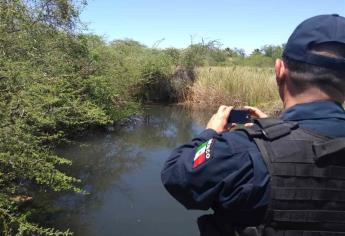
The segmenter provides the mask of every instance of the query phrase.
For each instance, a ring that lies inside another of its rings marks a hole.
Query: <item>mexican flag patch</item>
[[[193,168],[195,168],[202,164],[203,163],[208,159],[211,157],[210,149],[213,142],[213,139],[211,139],[201,144],[196,150],[195,156],[194,157]]]

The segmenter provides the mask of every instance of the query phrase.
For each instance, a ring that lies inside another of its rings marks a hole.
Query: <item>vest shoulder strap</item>
[[[298,122],[286,122],[280,119],[270,118],[261,118],[254,120],[254,126],[250,128],[246,129],[237,129],[240,131],[244,131],[250,138],[254,140],[265,162],[267,168],[270,173],[272,168],[270,160],[269,153],[266,146],[266,142],[272,141],[290,134],[292,129],[298,129]]]
[[[260,118],[262,119],[258,119],[254,120],[254,122],[262,131],[263,136],[267,139],[269,140],[273,140],[287,135],[291,133],[291,130],[298,128],[298,123],[296,122],[287,122],[279,119],[271,118]]]
[[[287,122],[279,119],[271,118],[262,118],[258,119],[255,119],[254,122],[255,125],[251,128],[247,129],[237,129],[243,131],[250,137],[253,138],[259,138],[269,140],[274,140],[287,135],[291,133],[291,130],[298,128],[298,123],[296,122]]]
[[[332,140],[324,142],[317,142],[313,144],[313,149],[315,156],[314,160],[317,165],[320,166],[336,165],[345,166],[345,138],[337,138]]]
[[[254,140],[266,163],[266,164],[270,172],[270,159],[269,154],[271,153],[267,150],[267,146],[274,140],[288,136],[294,131],[298,129],[300,131],[296,133],[298,138],[302,133],[311,137],[315,136],[316,137],[321,138],[322,141],[316,141],[310,140],[312,144],[312,147],[314,163],[318,166],[321,167],[332,165],[345,166],[345,158],[343,158],[345,155],[345,137],[331,139],[318,135],[299,127],[298,122],[287,122],[279,119],[269,118],[263,118],[254,120],[254,127],[247,129],[238,129],[245,132],[250,138]]]

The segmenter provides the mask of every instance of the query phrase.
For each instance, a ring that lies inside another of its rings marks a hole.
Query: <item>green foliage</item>
[[[232,65],[239,66],[260,67],[262,67],[271,68],[274,64],[272,58],[267,57],[257,53],[257,51],[254,51],[254,53],[247,57],[238,57],[234,58],[231,62]]]
[[[86,83],[90,97],[99,108],[101,108],[105,115],[108,117],[109,121],[116,122],[121,120],[134,114],[138,112],[139,108],[139,104],[137,102],[125,99],[128,94],[118,89],[122,87],[118,84],[117,84],[115,79],[110,77],[102,76],[91,76],[87,83]]]
[[[245,52],[244,49],[236,48],[230,49],[232,48],[227,47],[224,51],[226,52],[227,56],[232,58],[235,57],[243,57],[245,56]]]
[[[160,101],[164,100],[168,101],[173,93],[173,89],[170,82],[169,77],[172,75],[174,67],[172,58],[168,55],[161,51],[153,49],[154,50],[146,50],[140,59],[140,63],[138,66],[141,72],[141,77],[143,80],[142,86],[139,88],[138,93],[139,98],[146,100],[151,100]]]
[[[181,59],[181,64],[186,67],[189,68],[193,68],[196,66],[202,66],[205,64],[207,49],[205,45],[201,44],[193,44],[195,45],[191,45],[182,52]]]
[[[180,57],[180,65],[190,68],[205,66],[239,66],[262,67],[272,67],[276,59],[281,57],[284,45],[280,46],[268,45],[263,46],[261,49],[256,49],[247,57],[243,49],[235,48],[228,48],[222,49],[220,43],[217,41],[210,41],[190,45],[187,49],[181,50]]]
[[[250,56],[246,57],[234,57],[232,64],[235,65],[247,66],[256,67],[271,67],[274,65],[275,61],[277,58],[281,58],[284,46],[264,45],[266,46],[261,47],[261,49],[254,49]]]
[[[285,46],[284,44],[280,46],[268,45],[266,45],[261,48],[261,51],[264,56],[271,58],[274,60],[282,57],[283,49]]]
[[[210,41],[206,43],[204,42],[190,45],[189,47],[182,51],[180,62],[180,64],[186,67],[191,69],[198,66],[203,66],[207,65],[211,66],[218,65],[224,65],[227,59],[231,53],[229,48],[226,50],[222,50],[218,41]]]
[[[108,43],[101,37],[93,35],[83,35],[78,32],[78,11],[84,4],[69,0],[31,0],[0,1],[0,147],[0,231],[6,235],[69,235],[70,233],[38,226],[29,220],[37,218],[32,208],[26,202],[35,201],[35,195],[46,192],[57,192],[66,191],[83,192],[77,187],[79,180],[65,174],[61,167],[71,165],[70,161],[56,155],[53,150],[59,143],[68,141],[91,129],[113,124],[140,111],[140,100],[169,100],[176,97],[183,89],[182,83],[176,83],[171,79],[180,60],[180,51],[176,49],[164,50],[152,49],[130,39],[118,40]]]
[[[152,48],[148,48],[138,42],[129,39],[112,41],[109,45],[101,38],[91,35],[82,36],[87,40],[91,56],[94,60],[94,75],[88,83],[92,96],[99,106],[106,110],[109,115],[114,119],[118,119],[118,117],[108,110],[111,104],[115,104],[118,109],[127,113],[133,110],[137,110],[137,103],[133,102],[133,97],[138,101],[154,101],[171,100],[175,95],[175,89],[174,84],[170,79],[180,60],[180,52],[176,49],[172,49],[160,50]]]
[[[170,60],[171,60],[173,65],[178,66],[180,63],[179,62],[181,55],[181,54],[180,50],[179,50],[175,48],[168,48],[163,51],[169,58],[170,56]]]
[[[104,109],[94,97],[92,91],[98,88],[98,84],[93,83],[95,72],[99,69],[94,66],[94,60],[88,48],[87,41],[82,37],[74,34],[77,23],[77,7],[67,0],[45,1],[4,1],[0,2],[0,101],[0,229],[3,235],[68,235],[72,233],[41,227],[28,221],[34,216],[29,205],[23,203],[34,200],[36,194],[48,191],[69,191],[82,192],[77,186],[78,180],[61,172],[59,167],[72,164],[69,160],[56,156],[53,150],[55,145],[78,135],[89,128],[107,125],[133,113],[134,109],[127,111],[118,110],[114,104],[120,103],[112,98],[117,94],[110,93],[113,104],[109,104],[110,108]],[[121,106],[125,106],[122,101]]]
[[[36,224],[28,223],[28,219],[27,221],[25,214],[19,217],[13,216],[9,211],[2,209],[0,209],[0,216],[2,220],[1,224],[2,228],[2,231],[4,235],[14,235],[14,234],[19,236],[26,235],[38,235],[61,236],[66,236],[73,235],[73,233],[68,230],[64,232],[59,231],[53,228],[42,227]]]

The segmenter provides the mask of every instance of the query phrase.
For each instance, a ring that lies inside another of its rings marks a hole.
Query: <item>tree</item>
[[[262,47],[260,51],[261,51],[264,56],[272,58],[274,60],[281,57],[282,55],[283,49],[283,45],[279,46],[281,45],[276,46],[274,45],[266,45]]]
[[[262,51],[261,50],[257,48],[258,49],[254,49],[251,54],[251,56],[258,55],[262,55]]]
[[[108,124],[109,120],[103,112],[91,102],[81,98],[85,95],[83,79],[88,78],[90,60],[86,44],[75,35],[78,27],[78,10],[81,6],[74,2],[67,0],[36,0],[29,1],[17,0],[0,2],[0,103],[0,229],[2,235],[26,234],[61,235],[69,235],[70,231],[60,232],[54,229],[45,228],[29,222],[34,215],[30,205],[23,207],[23,203],[29,201],[35,201],[35,195],[48,191],[52,192],[65,191],[82,191],[76,186],[78,180],[62,172],[58,167],[62,165],[71,165],[70,161],[56,155],[53,151],[54,145],[85,128],[93,125]]]

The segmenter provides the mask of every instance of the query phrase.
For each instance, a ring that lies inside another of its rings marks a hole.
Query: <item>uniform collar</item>
[[[298,104],[290,108],[283,112],[281,116],[282,119],[288,121],[294,121],[314,119],[323,119],[332,118],[345,119],[345,113],[344,109],[341,104],[333,101],[317,101],[315,102]]]

